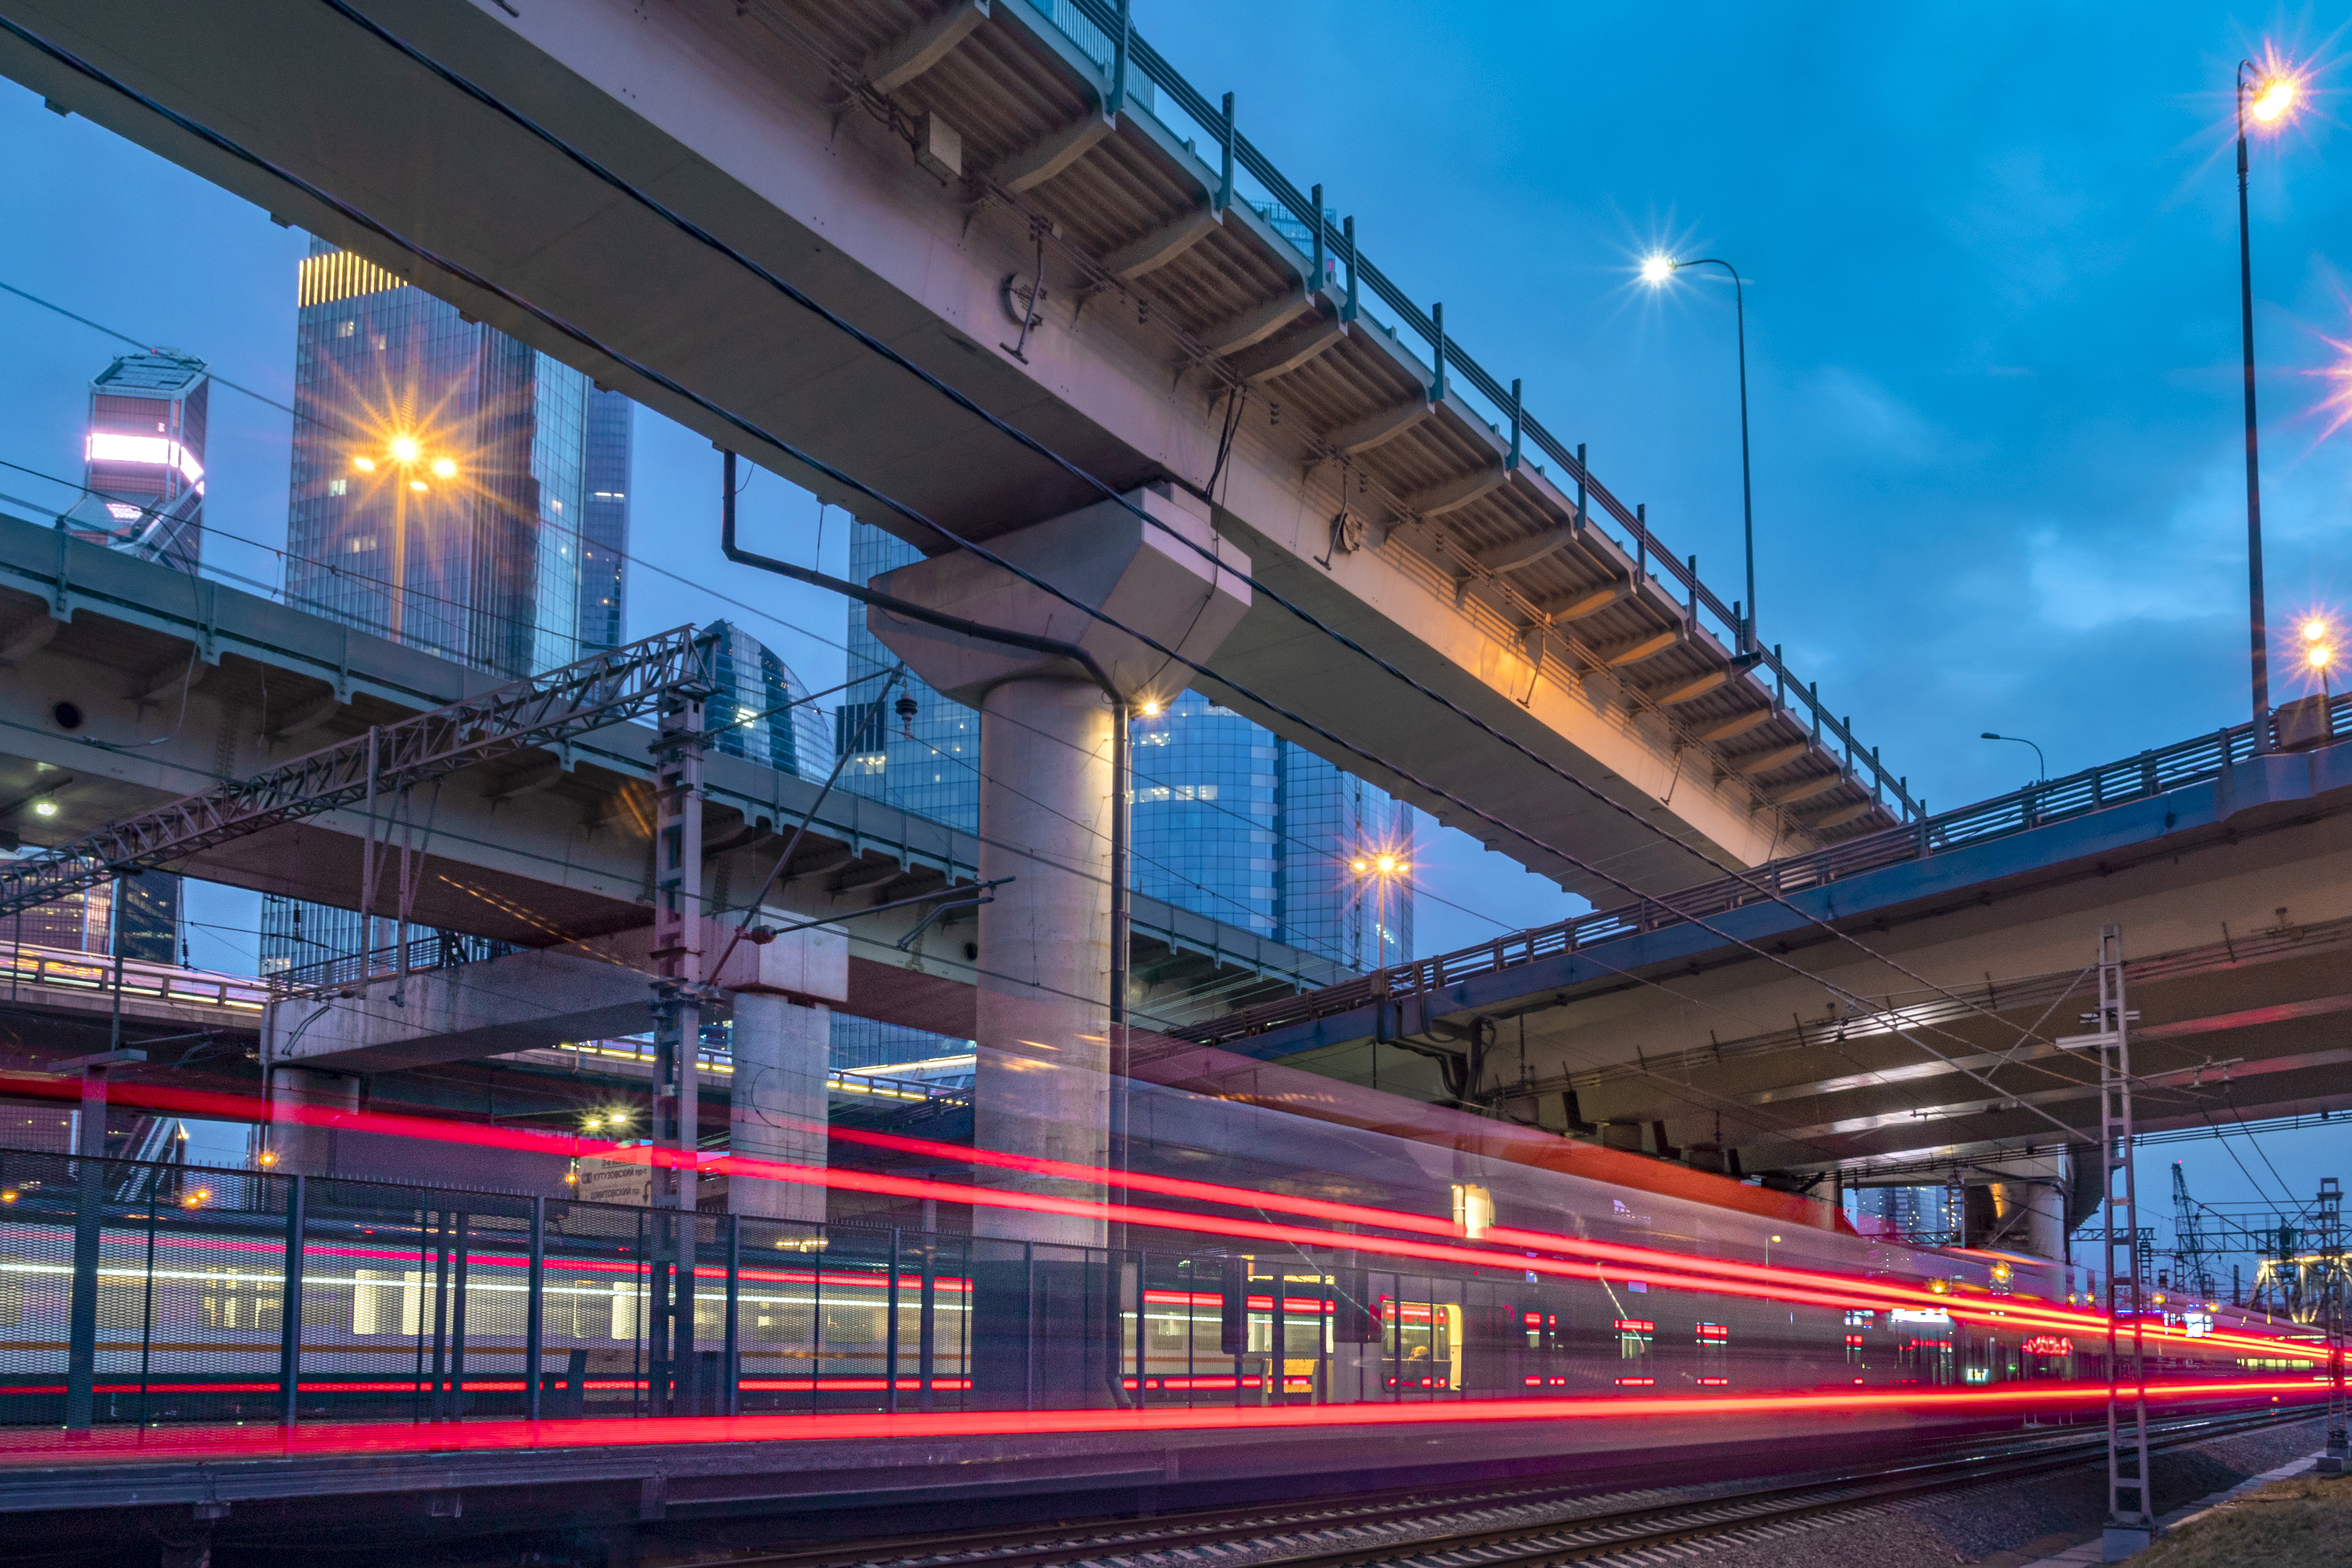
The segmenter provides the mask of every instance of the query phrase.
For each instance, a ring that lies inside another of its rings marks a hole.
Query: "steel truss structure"
[[[170,866],[209,849],[282,825],[373,801],[520,752],[562,745],[593,731],[659,713],[688,693],[712,690],[715,644],[689,625],[367,731],[245,780],[231,781],[0,867],[0,917],[47,903],[123,876]]]

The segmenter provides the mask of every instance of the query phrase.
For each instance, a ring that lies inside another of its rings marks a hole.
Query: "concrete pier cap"
[[[932,688],[981,710],[980,880],[1009,879],[979,911],[979,979],[976,1001],[975,1142],[981,1149],[1103,1167],[1111,1158],[1110,921],[1113,825],[1114,715],[1111,700],[1078,661],[961,635],[869,607],[868,628]],[[1205,661],[1249,609],[1248,561],[1213,531],[1207,505],[1173,488],[1151,486],[1125,498],[1151,520],[1108,500],[989,540],[987,549],[1088,606],[1194,660]],[[915,563],[874,580],[882,592],[978,623],[1083,647],[1127,700],[1172,699],[1191,682],[1183,665],[968,551]],[[1082,1248],[1105,1245],[1104,1223],[1089,1217],[982,1208],[973,1220],[979,1237]],[[1100,1184],[1001,1172],[991,1182],[1043,1196],[1100,1199]]]

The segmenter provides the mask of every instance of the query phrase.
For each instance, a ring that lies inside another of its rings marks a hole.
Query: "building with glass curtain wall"
[[[287,598],[293,605],[504,678],[540,673],[623,640],[633,405],[620,395],[595,391],[584,375],[478,321],[362,258],[316,240],[299,267]],[[266,899],[261,949],[265,973],[358,950],[362,935],[356,912]]]
[[[799,678],[770,649],[739,626],[721,620],[709,628],[718,638],[714,693],[706,702],[706,719],[717,750],[786,772],[822,779],[833,763],[831,738]]]

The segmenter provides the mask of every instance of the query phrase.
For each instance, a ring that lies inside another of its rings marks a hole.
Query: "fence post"
[[[79,1162],[69,1316],[66,1426],[72,1430],[89,1430],[94,1415],[94,1372],[99,1264],[104,1191],[102,1162],[85,1151]]]
[[[920,1393],[919,1407],[926,1412],[934,1409],[936,1273],[937,1269],[938,1235],[935,1226],[927,1222],[924,1244],[919,1320],[918,1375]]]
[[[740,1415],[740,1214],[730,1214],[728,1217],[724,1318],[723,1369],[724,1389],[723,1414],[730,1416]]]
[[[542,1378],[545,1240],[545,1199],[542,1194],[532,1197],[530,1226],[526,1315],[526,1418],[535,1422],[541,1418],[542,1407]]]
[[[899,1360],[899,1295],[900,1229],[894,1226],[890,1232],[887,1285],[886,1294],[886,1368],[885,1372],[886,1412],[894,1415],[898,1412],[898,1374]]]
[[[285,1250],[280,1303],[281,1336],[280,1357],[281,1423],[289,1427],[297,1423],[299,1413],[299,1382],[304,1311],[307,1176],[299,1173],[292,1176],[288,1193]]]

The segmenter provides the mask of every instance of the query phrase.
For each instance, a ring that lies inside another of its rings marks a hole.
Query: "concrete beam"
[[[1687,702],[1715,690],[1730,680],[1730,672],[1719,669],[1708,672],[1653,696],[1653,700],[1660,705],[1669,707]]]
[[[1045,136],[1030,146],[1008,156],[993,173],[994,182],[1011,194],[1018,195],[1037,186],[1066,170],[1116,129],[1116,121],[1097,110]]]
[[[1734,772],[1743,775],[1753,776],[1782,767],[1804,755],[1811,749],[1809,742],[1796,742],[1772,749],[1754,756],[1738,760],[1734,765]]]
[[[1466,506],[1509,481],[1509,469],[1498,465],[1414,493],[1402,500],[1405,507],[1425,518],[1441,516]]]
[[[1538,532],[1527,538],[1491,547],[1475,557],[1479,563],[1491,571],[1505,572],[1517,569],[1549,557],[1576,542],[1581,531],[1573,525],[1563,525]]]
[[[1808,830],[1824,830],[1843,826],[1864,817],[1879,807],[1875,801],[1865,800],[1843,806],[1817,817],[1807,819],[1805,825]]]
[[[1542,606],[1554,624],[1564,624],[1588,617],[1631,595],[1633,590],[1629,584],[1619,581],[1569,599]]]
[[[1603,655],[1604,667],[1612,669],[1622,668],[1645,660],[1667,650],[1681,641],[1683,635],[1681,628],[1675,627],[1648,636]]]
[[[869,86],[885,94],[894,92],[944,60],[965,37],[991,16],[990,0],[959,0],[940,15],[913,26],[890,42],[877,48],[864,62],[861,72]]]
[[[1221,215],[1212,207],[1201,206],[1117,249],[1102,259],[1103,268],[1114,276],[1125,279],[1135,279],[1168,264],[1221,226]]]
[[[1375,448],[1413,428],[1433,416],[1436,408],[1423,398],[1417,398],[1402,405],[1381,411],[1328,433],[1325,439],[1343,456],[1354,457]]]
[[[1323,317],[1288,336],[1276,338],[1234,358],[1234,370],[1249,384],[1259,384],[1297,370],[1329,350],[1349,333],[1347,326],[1332,318]]]
[[[1748,733],[1768,722],[1773,716],[1774,710],[1764,708],[1736,715],[1697,733],[1696,738],[1703,742],[1712,744],[1720,743]]]
[[[1769,792],[1767,800],[1775,805],[1792,805],[1813,797],[1835,787],[1845,780],[1843,773],[1832,773],[1817,777],[1800,780]]]
[[[1202,333],[1201,342],[1211,353],[1221,358],[1261,343],[1309,309],[1313,302],[1311,297],[1302,292],[1283,296],[1234,318]]]

